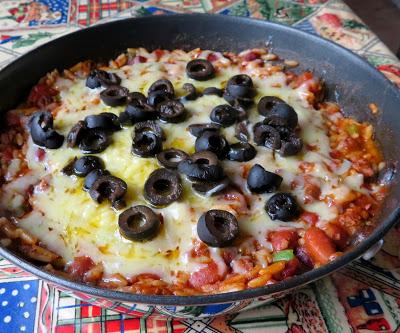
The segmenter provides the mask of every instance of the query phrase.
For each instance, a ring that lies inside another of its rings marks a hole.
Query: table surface
[[[150,333],[203,332],[213,333],[224,332],[289,332],[293,333],[310,332],[400,332],[400,225],[388,234],[383,248],[372,261],[357,261],[342,270],[271,305],[260,307],[240,314],[227,317],[201,320],[175,320],[157,317],[138,319],[87,304],[60,292],[0,258],[0,333],[35,332],[51,332],[64,333],[87,332],[97,333],[114,332],[146,332]],[[400,62],[377,37],[342,1],[306,0],[185,0],[140,0],[136,1],[108,0],[0,0],[0,67],[37,46],[61,35],[100,22],[135,16],[190,12],[207,12],[228,15],[250,16],[291,25],[310,33],[317,34],[340,44],[361,55],[386,75],[392,82],[400,87]]]

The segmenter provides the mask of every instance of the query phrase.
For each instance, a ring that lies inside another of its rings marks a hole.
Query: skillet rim
[[[312,282],[323,277],[348,264],[359,257],[381,239],[400,218],[400,206],[392,211],[388,218],[380,222],[377,228],[372,232],[370,236],[353,249],[334,261],[321,267],[272,285],[239,291],[209,295],[183,296],[168,296],[135,294],[106,289],[68,280],[45,271],[5,248],[0,246],[0,255],[14,264],[34,275],[57,286],[98,297],[120,301],[160,306],[169,305],[179,306],[194,305],[203,305],[241,301],[275,294],[287,292],[292,289]],[[89,30],[93,31],[116,27],[123,22],[131,21],[134,26],[138,21],[187,20],[190,16],[190,20],[203,19],[218,19],[221,25],[227,22],[243,21],[251,25],[255,25],[264,28],[271,27],[269,35],[273,35],[274,31],[280,30],[284,33],[291,33],[301,38],[312,40],[322,46],[328,47],[342,53],[348,58],[353,58],[362,69],[369,72],[375,80],[384,80],[383,84],[400,100],[400,90],[380,72],[358,55],[343,47],[321,37],[281,24],[252,18],[214,14],[175,14],[157,16],[137,17],[103,23],[73,32],[59,37],[36,48],[13,61],[0,71],[0,80],[10,72],[21,62],[30,57],[35,53],[40,53],[44,49],[69,38],[77,38],[84,31]]]

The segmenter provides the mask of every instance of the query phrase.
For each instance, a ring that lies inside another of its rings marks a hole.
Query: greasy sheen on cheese
[[[249,110],[249,132],[252,133],[252,126],[263,119],[256,110],[257,103],[262,96],[277,96],[293,107],[298,114],[300,130],[299,134],[305,144],[302,152],[295,156],[283,157],[269,149],[255,145],[258,155],[252,160],[240,163],[227,160],[220,161],[225,173],[243,192],[222,193],[208,198],[195,194],[186,178],[181,176],[184,189],[182,199],[162,208],[152,208],[163,217],[162,229],[153,240],[142,242],[130,241],[121,236],[118,227],[118,216],[122,211],[114,210],[108,201],[98,204],[83,189],[83,178],[65,175],[61,171],[72,159],[83,155],[78,148],[67,148],[65,144],[59,149],[46,149],[43,159],[37,159],[39,149],[28,136],[26,148],[26,160],[29,170],[24,175],[9,182],[3,186],[0,207],[4,210],[17,212],[22,201],[19,197],[30,184],[34,189],[28,200],[32,210],[28,213],[14,216],[15,223],[38,238],[43,245],[69,261],[80,256],[89,256],[94,262],[103,264],[105,276],[118,273],[128,277],[143,273],[155,273],[167,282],[174,283],[178,272],[193,273],[205,266],[201,258],[193,259],[191,252],[195,244],[200,242],[196,230],[197,221],[202,214],[211,209],[222,209],[233,213],[239,221],[240,238],[234,243],[239,252],[254,240],[269,253],[273,250],[267,236],[272,231],[287,229],[305,230],[309,225],[303,220],[284,222],[271,220],[264,209],[265,203],[273,193],[256,195],[249,192],[246,186],[246,174],[254,164],[259,164],[269,171],[277,173],[284,178],[279,191],[293,193],[304,211],[315,213],[319,216],[317,226],[323,228],[325,224],[338,218],[340,211],[340,203],[355,193],[369,194],[377,189],[363,187],[364,175],[346,166],[351,162],[332,158],[325,114],[309,103],[309,84],[308,80],[296,88],[287,85],[287,75],[282,71],[273,71],[267,75],[256,66],[248,66],[231,62],[229,58],[215,51],[217,73],[213,79],[201,82],[190,79],[185,72],[186,63],[193,58],[194,54],[180,51],[164,54],[158,58],[142,49],[130,51],[146,57],[146,63],[136,62],[107,70],[118,74],[122,79],[121,86],[146,94],[149,87],[156,80],[166,78],[172,82],[178,97],[186,94],[181,85],[191,83],[200,91],[207,87],[224,88],[229,77],[241,73],[248,74],[253,80],[257,93],[254,104]],[[107,170],[127,183],[126,208],[140,204],[148,205],[143,196],[144,184],[150,173],[160,166],[155,158],[142,158],[131,153],[133,127],[125,127],[112,135],[112,144],[98,156],[103,160]],[[59,92],[58,105],[54,112],[54,128],[65,136],[74,124],[88,115],[109,112],[117,114],[124,111],[124,107],[108,107],[100,101],[99,94],[103,88],[90,89],[85,86],[85,77],[77,75],[72,78],[65,76],[58,76],[52,86]],[[189,116],[185,121],[177,124],[160,123],[166,135],[163,148],[178,148],[190,154],[194,153],[195,139],[186,128],[191,124],[210,122],[209,114],[215,106],[228,103],[222,98],[214,95],[206,95],[184,104]],[[305,172],[303,166],[308,163],[314,165],[307,173],[307,179],[320,188],[319,200],[301,200],[306,196],[304,192]],[[210,255],[217,265],[221,275],[226,268],[219,248],[210,249]],[[220,130],[230,144],[238,141],[234,136],[234,126]],[[203,51],[195,56],[206,58],[212,52]],[[335,204],[326,198],[334,198]]]

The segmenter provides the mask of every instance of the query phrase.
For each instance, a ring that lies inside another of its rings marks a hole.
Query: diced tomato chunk
[[[193,258],[205,256],[209,256],[209,250],[207,246],[202,242],[197,242],[193,245],[195,246],[189,252],[191,257]]]
[[[136,56],[135,59],[135,63],[143,63],[147,62],[147,58],[139,55],[140,56]]]
[[[13,157],[13,150],[11,146],[6,146],[2,152],[2,161],[5,163],[9,163]]]
[[[271,241],[274,251],[279,251],[287,249],[292,249],[296,247],[297,243],[299,237],[297,231],[293,230],[281,230],[270,233],[269,235],[270,243]]]
[[[229,247],[231,248],[225,249],[222,251],[221,255],[225,263],[225,264],[229,265],[233,259],[237,256],[238,252],[237,248],[233,247]]]
[[[207,56],[207,60],[211,62],[218,60],[218,58],[216,54],[215,53],[211,53]]]
[[[304,173],[308,173],[312,172],[315,166],[315,163],[311,162],[304,162],[304,161],[299,164],[299,169]]]
[[[317,214],[313,212],[303,211],[300,217],[301,221],[302,220],[311,226],[316,226],[314,225],[318,222],[319,218],[318,214]]]
[[[300,266],[300,262],[299,261],[296,257],[286,263],[286,265],[284,269],[281,273],[281,278],[284,279],[285,279],[292,276],[296,274],[297,271]]]
[[[304,185],[304,203],[311,203],[315,201],[316,200],[318,200],[321,194],[321,190],[319,186],[311,182],[306,182]]]
[[[45,150],[41,148],[38,148],[35,152],[35,158],[37,162],[39,162],[43,161],[44,158],[46,154]]]
[[[233,270],[233,272],[237,273],[242,274],[245,272],[247,272],[254,268],[254,265],[252,259],[249,257],[243,257],[236,259],[230,263]]]
[[[314,77],[312,72],[306,71],[297,76],[294,80],[294,86],[295,88],[299,87],[304,83],[310,80]]]
[[[189,279],[189,283],[195,288],[199,288],[198,289],[207,284],[212,284],[220,280],[220,277],[218,273],[218,267],[216,263],[215,262],[211,262],[205,267],[200,269],[199,271],[192,273]]]
[[[20,120],[21,120],[20,116],[12,112],[7,112],[6,117],[7,125],[10,126],[16,126],[20,125]]]
[[[333,150],[329,153],[330,157],[331,157],[335,159],[336,159],[340,158],[342,154],[337,150]]]
[[[160,49],[156,49],[154,52],[155,56],[156,54],[156,58],[157,62],[164,54],[164,51]]]
[[[323,229],[325,232],[333,241],[338,247],[339,249],[344,250],[348,244],[349,236],[347,232],[344,228],[337,224],[333,223],[328,223]]]
[[[248,61],[252,61],[260,57],[259,56],[257,53],[253,52],[249,52],[247,53],[243,56],[243,60]]]
[[[327,235],[324,231],[316,227],[310,227],[306,232],[304,236],[304,245],[307,252],[311,258],[314,263],[325,264],[329,262],[330,258],[336,251],[335,246],[333,242]]]
[[[144,273],[136,275],[136,277],[138,280],[151,279],[155,280],[159,280],[161,279],[159,275],[152,273]]]
[[[142,273],[137,275],[136,275],[127,278],[127,281],[131,284],[138,283],[136,282],[149,279],[156,280],[160,280],[161,278],[157,274],[149,273]]]
[[[79,280],[80,282],[83,278],[85,273],[94,267],[95,265],[91,258],[87,256],[81,256],[79,257],[75,257],[73,262],[69,264],[68,265],[66,270],[74,280]]]
[[[53,102],[53,98],[58,94],[57,90],[45,84],[38,84],[32,88],[28,97],[28,101],[31,105],[36,106],[42,108],[49,104]]]
[[[247,213],[248,209],[248,205],[245,196],[237,191],[232,189],[227,192],[223,195],[224,200],[229,201],[230,203],[230,207],[234,210],[239,214],[243,214]]]

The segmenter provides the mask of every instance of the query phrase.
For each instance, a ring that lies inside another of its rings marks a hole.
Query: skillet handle
[[[373,258],[376,254],[382,247],[384,243],[384,242],[383,238],[376,243],[368,250],[363,254],[362,259],[367,260],[369,260]]]

